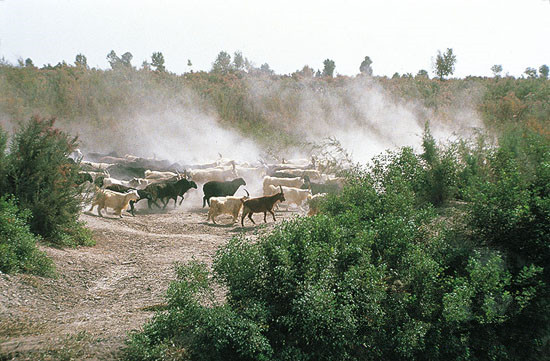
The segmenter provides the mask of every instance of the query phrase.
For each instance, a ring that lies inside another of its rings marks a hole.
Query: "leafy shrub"
[[[0,271],[7,273],[23,272],[46,276],[53,276],[54,269],[53,262],[47,257],[45,253],[39,250],[37,246],[37,239],[31,232],[27,222],[30,215],[30,211],[20,211],[13,198],[8,198],[4,196],[0,200]]]
[[[30,209],[32,216],[30,220],[31,231],[42,236],[46,240],[61,245],[90,244],[89,232],[85,231],[82,224],[78,222],[81,204],[81,187],[74,185],[79,169],[78,164],[69,161],[68,156],[76,146],[76,138],[71,139],[67,134],[53,127],[54,119],[45,120],[35,116],[17,131],[12,142],[8,159],[7,182],[5,193],[14,194],[23,209]]]
[[[438,219],[430,202],[418,202],[417,190],[422,188],[415,175],[424,173],[423,159],[406,148],[379,158],[371,169],[353,171],[342,194],[329,196],[323,206],[323,215],[286,222],[254,244],[237,236],[216,253],[212,276],[205,266],[194,263],[178,268],[178,280],[172,283],[168,292],[168,310],[160,313],[139,333],[132,335],[126,354],[128,359],[161,359],[173,354],[194,360],[368,360],[523,359],[517,351],[527,344],[509,337],[507,331],[518,332],[520,324],[514,324],[529,312],[544,310],[542,268],[535,265],[525,268],[518,274],[508,264],[500,249],[482,245],[466,231]],[[222,303],[214,298],[214,289],[221,286],[226,292],[226,301]],[[543,354],[533,344],[544,341],[539,338],[527,348],[535,359]],[[536,335],[544,335],[539,327]]]
[[[515,314],[507,322],[505,334],[515,346],[512,351],[517,355],[528,353],[534,360],[544,354],[550,346],[548,339],[550,332],[550,247],[550,150],[549,140],[540,135],[532,134],[515,135],[521,140],[506,139],[500,148],[494,151],[489,158],[490,175],[473,189],[469,225],[479,243],[501,251],[506,260],[512,276],[511,289],[517,294],[518,302],[515,306]],[[517,146],[525,141],[527,145]]]

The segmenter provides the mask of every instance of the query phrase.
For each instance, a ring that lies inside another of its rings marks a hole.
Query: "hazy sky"
[[[37,67],[49,63],[53,65],[63,60],[72,64],[77,53],[85,54],[91,67],[109,68],[106,56],[113,49],[119,56],[128,51],[133,54],[132,65],[139,66],[155,52],[160,50],[165,56],[167,70],[177,73],[189,71],[186,60],[191,59],[193,70],[209,70],[217,54],[223,49],[231,54],[237,50],[258,66],[266,62],[279,74],[290,73],[307,65],[321,70],[323,60],[329,58],[335,61],[337,74],[356,75],[363,59],[367,54],[372,59],[374,74],[391,76],[394,72],[415,74],[420,69],[426,69],[432,74],[432,60],[440,49],[452,48],[457,57],[455,76],[490,75],[492,65],[501,64],[505,72],[518,77],[528,66],[537,68],[544,63],[550,65],[550,2],[546,0],[427,0],[299,1],[155,0],[0,0],[0,57],[14,64],[18,58],[31,58]]]

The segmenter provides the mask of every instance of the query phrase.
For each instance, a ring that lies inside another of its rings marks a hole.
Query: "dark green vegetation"
[[[177,278],[167,291],[167,304],[141,332],[132,335],[125,352],[127,359],[272,360],[542,360],[550,353],[550,111],[550,82],[544,78],[477,78],[434,80],[419,72],[418,77],[371,78],[395,99],[419,102],[443,120],[467,94],[479,94],[474,106],[491,135],[439,145],[426,128],[420,153],[406,147],[376,156],[371,165],[352,169],[343,193],[325,200],[322,215],[286,222],[254,244],[238,236],[217,252],[212,272],[199,263],[176,266]],[[116,129],[118,117],[136,112],[134,99],[149,99],[142,106],[154,112],[167,105],[186,106],[190,101],[203,112],[215,112],[223,126],[233,128],[263,144],[278,149],[300,144],[302,138],[294,126],[299,122],[301,98],[317,93],[322,116],[332,117],[329,99],[334,98],[352,110],[356,106],[347,89],[364,83],[365,77],[313,77],[313,69],[307,68],[288,76],[275,75],[264,65],[263,70],[245,73],[240,66],[232,66],[228,54],[218,58],[213,71],[178,75],[165,72],[164,59],[157,54],[152,65],[156,70],[132,68],[126,55],[119,59],[113,55],[113,71],[89,69],[83,63],[45,68],[0,66],[0,104],[4,113],[16,121],[26,119],[34,112],[59,116],[64,122],[80,124],[84,120],[108,129]],[[213,295],[221,289],[227,291],[223,301]],[[9,162],[2,161],[0,171],[7,173]],[[363,73],[372,74],[370,58]]]
[[[538,360],[547,358],[550,317],[550,146],[548,139],[532,131],[507,134],[498,147],[489,147],[480,139],[476,145],[464,144],[436,145],[428,131],[424,134],[423,153],[404,148],[375,157],[372,167],[352,171],[343,193],[325,200],[322,215],[287,222],[254,244],[237,236],[216,253],[212,274],[204,265],[193,263],[176,266],[177,278],[167,292],[168,310],[159,312],[142,332],[132,335],[125,353],[128,359],[264,360]],[[214,292],[220,286],[227,290],[225,301],[216,300]]]
[[[38,239],[42,239],[54,245],[69,246],[84,244],[92,244],[90,233],[79,220],[82,187],[75,184],[80,166],[76,163],[69,161],[68,156],[76,146],[76,140],[53,126],[54,120],[45,120],[35,116],[19,128],[12,137],[9,153],[6,153],[6,135],[0,130],[0,194],[4,195],[0,200],[0,271],[5,272],[27,272],[41,274],[52,274],[53,268],[52,264],[37,248],[36,243]]]

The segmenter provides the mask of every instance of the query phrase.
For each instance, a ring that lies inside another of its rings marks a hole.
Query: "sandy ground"
[[[81,217],[93,232],[96,246],[73,249],[61,249],[42,247],[55,263],[58,275],[56,279],[24,275],[8,275],[0,273],[0,360],[71,360],[109,360],[117,358],[129,331],[138,329],[154,315],[150,308],[163,304],[164,296],[170,281],[174,279],[174,262],[184,262],[194,258],[210,265],[217,249],[232,237],[244,233],[252,241],[257,235],[270,230],[275,223],[268,217],[268,226],[254,226],[246,219],[244,228],[237,224],[229,225],[231,217],[219,216],[217,226],[206,222],[207,208],[173,208],[171,203],[165,212],[151,212],[140,208],[134,217],[128,214],[121,220],[111,213],[102,218],[98,217],[96,212],[84,212]],[[297,212],[276,212],[277,223],[284,219],[296,217]],[[257,224],[263,225],[263,214],[257,214],[253,216]]]

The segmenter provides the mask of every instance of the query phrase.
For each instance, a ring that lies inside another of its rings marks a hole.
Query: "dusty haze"
[[[248,79],[249,99],[255,107],[261,111],[267,121],[279,128],[296,135],[305,142],[316,143],[331,136],[336,138],[351,155],[354,161],[364,163],[383,151],[407,145],[419,148],[425,122],[429,122],[432,133],[437,139],[442,141],[459,137],[468,137],[474,130],[483,126],[474,109],[479,95],[475,89],[468,89],[457,95],[452,107],[439,110],[437,114],[418,103],[394,98],[374,79],[366,77],[349,78],[341,85],[329,84],[313,79],[307,79],[290,82],[286,79],[254,78]],[[186,165],[210,162],[222,156],[244,162],[255,163],[265,156],[263,147],[233,130],[222,126],[215,110],[191,90],[179,90],[169,98],[151,91],[148,97],[143,89],[138,89],[128,102],[113,114],[99,114],[104,119],[108,119],[111,126],[100,125],[87,119],[80,119],[69,122],[58,121],[57,125],[72,134],[78,134],[83,151],[106,153],[115,152],[119,155],[129,154],[149,158],[164,159]],[[307,146],[294,149],[284,149],[277,153],[281,157],[309,157]],[[11,126],[4,120],[4,130]]]

